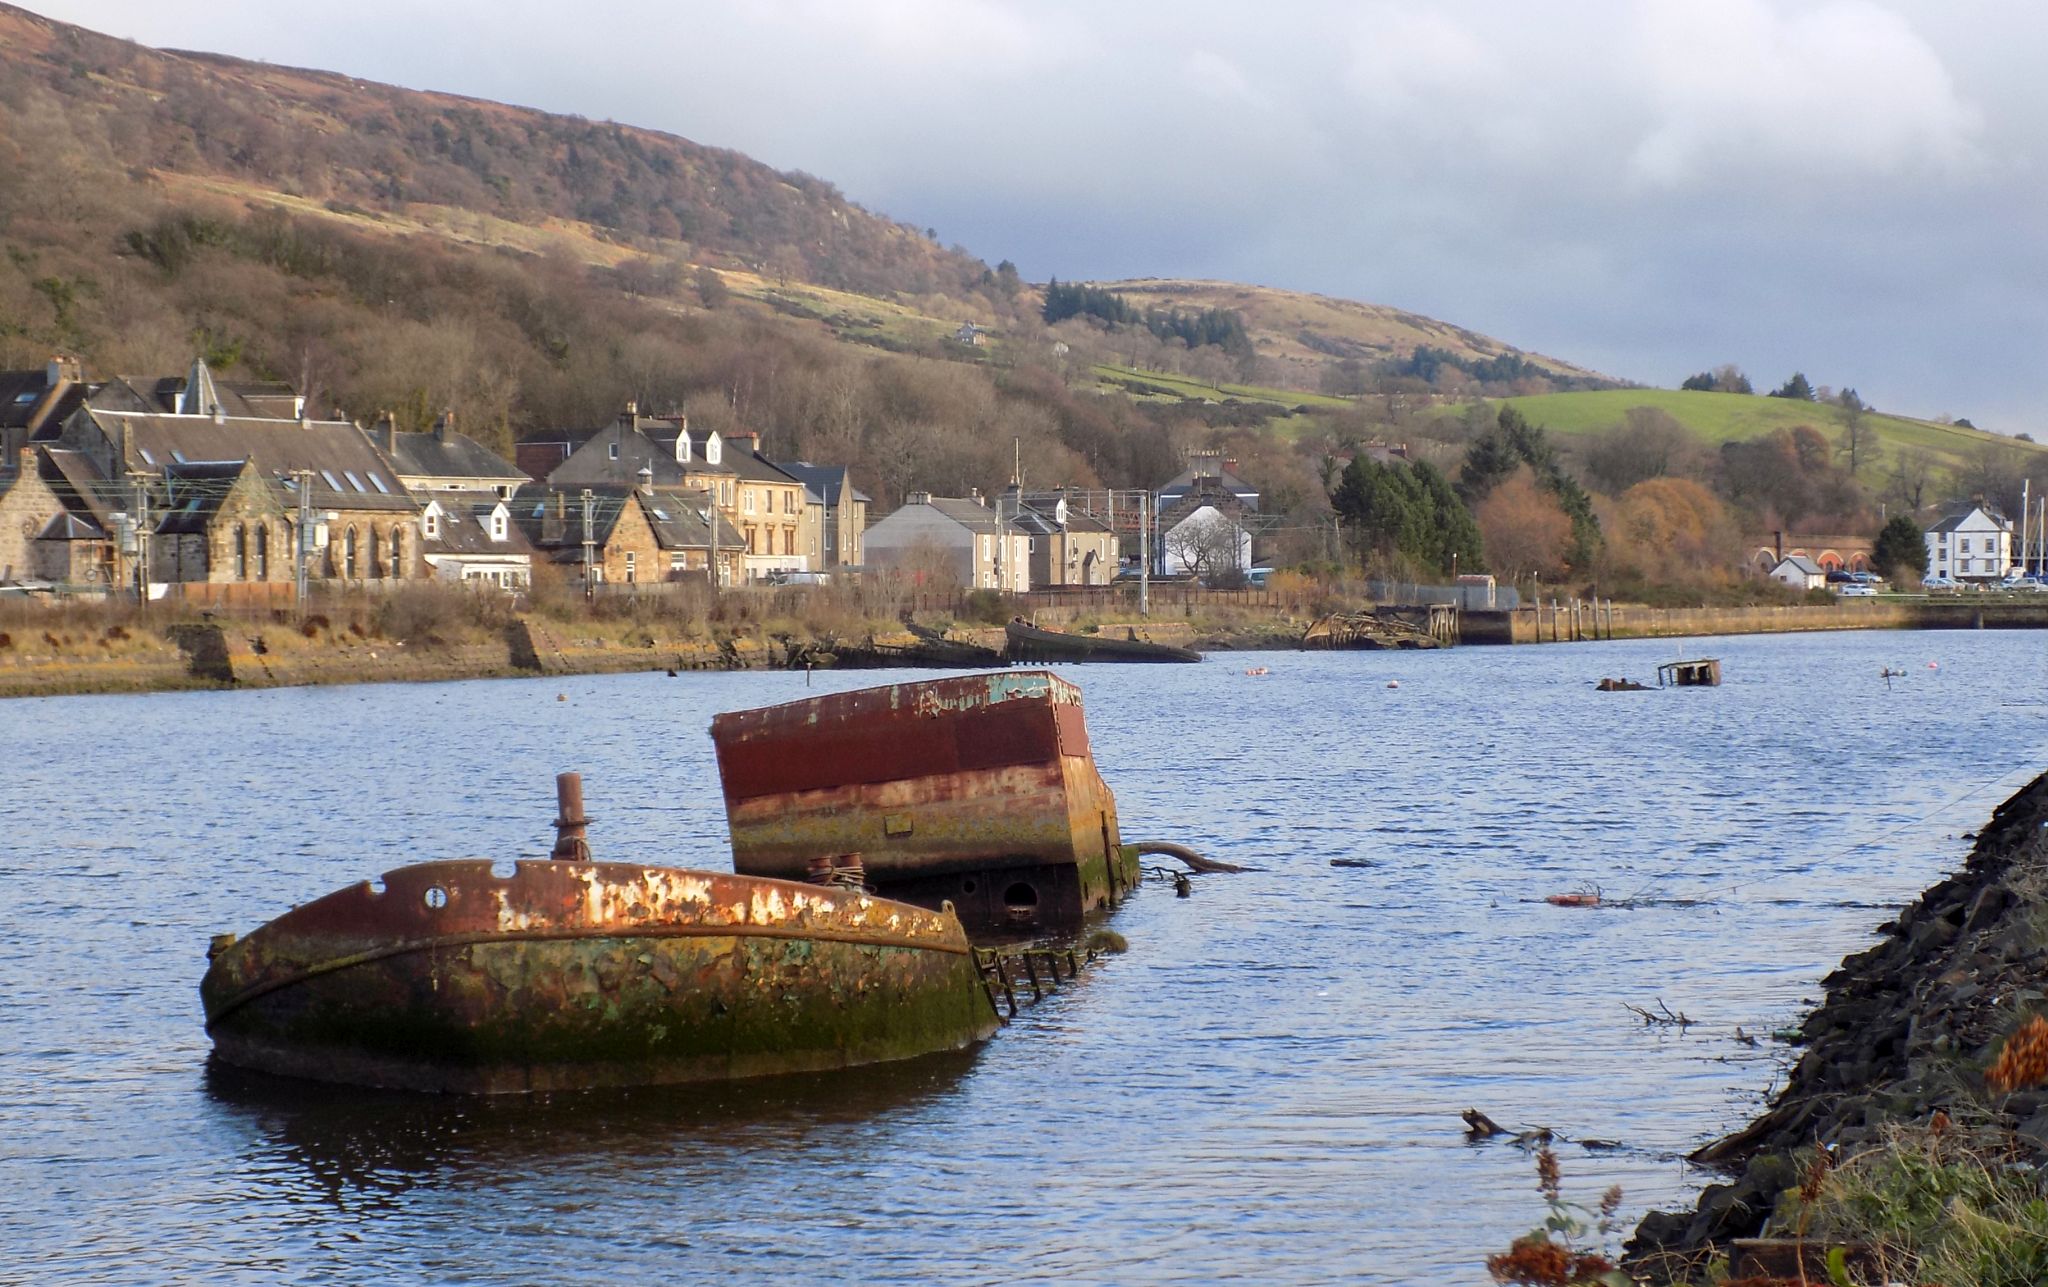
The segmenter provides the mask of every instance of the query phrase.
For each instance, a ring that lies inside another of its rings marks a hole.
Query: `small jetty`
[[[1367,650],[1424,649],[1450,646],[1457,638],[1456,610],[1448,605],[1429,605],[1411,610],[1385,608],[1372,611],[1328,614],[1316,620],[1303,632],[1301,647],[1312,650]]]
[[[1721,684],[1721,668],[1718,659],[1708,658],[1677,661],[1661,664],[1657,670],[1659,687],[1684,687],[1717,686]]]
[[[1140,640],[1127,629],[1125,639],[1103,634],[1091,635],[1048,630],[1015,619],[1006,625],[1006,655],[1011,664],[1081,663],[1092,662],[1200,662],[1203,655],[1191,649]]]
[[[820,854],[859,854],[866,883],[880,894],[930,909],[951,908],[972,935],[1076,930],[1090,912],[1116,905],[1140,880],[1137,850],[1121,840],[1113,796],[1093,762],[1078,687],[1045,671],[1011,671],[873,688],[717,716],[712,725],[737,872],[800,880]]]

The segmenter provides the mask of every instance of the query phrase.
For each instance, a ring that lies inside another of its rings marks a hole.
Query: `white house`
[[[1806,555],[1794,554],[1782,558],[1767,574],[1770,578],[1801,591],[1826,587],[1826,571]]]
[[[1187,575],[1210,579],[1244,573],[1252,567],[1252,535],[1242,524],[1212,505],[1203,504],[1161,532],[1155,558],[1157,571],[1163,575]]]
[[[917,579],[951,580],[968,589],[994,589],[1018,594],[1030,589],[1031,534],[984,506],[978,494],[967,499],[934,497],[926,492],[909,493],[903,506],[867,529],[863,537],[868,568],[893,569]]]
[[[1929,575],[1940,575],[1960,581],[1991,582],[2003,577],[2012,563],[2012,531],[2004,517],[1981,501],[1952,504],[1925,534]]]
[[[422,557],[437,579],[473,586],[491,586],[508,589],[530,585],[533,546],[511,520],[508,502],[492,492],[430,492],[420,521]]]

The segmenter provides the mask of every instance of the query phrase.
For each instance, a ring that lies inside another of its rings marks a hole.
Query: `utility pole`
[[[720,588],[717,524],[720,518],[715,489],[717,485],[715,479],[707,489],[707,519],[709,530],[709,583],[714,597]]]
[[[293,472],[298,505],[297,514],[295,568],[295,599],[299,615],[303,621],[308,603],[308,563],[312,547],[312,534],[310,495],[312,471],[301,469]]]
[[[594,584],[592,578],[594,559],[594,527],[592,510],[593,492],[589,487],[581,490],[582,510],[582,537],[585,593],[587,601],[594,600]]]
[[[136,551],[135,560],[138,602],[146,608],[149,597],[149,554],[150,548],[148,510],[149,500],[145,474],[131,474],[133,493],[131,511],[133,515]]]
[[[1141,563],[1140,578],[1139,610],[1141,616],[1149,616],[1149,574],[1151,558],[1149,537],[1150,525],[1147,516],[1151,498],[1150,492],[1140,494],[1139,510],[1140,557]]]

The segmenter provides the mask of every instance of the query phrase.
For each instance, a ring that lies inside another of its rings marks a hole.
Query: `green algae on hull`
[[[459,861],[408,866],[298,908],[219,950],[200,987],[217,1055],[229,1064],[292,1076],[414,1090],[498,1093],[700,1081],[849,1067],[971,1046],[991,1035],[999,1024],[957,917],[852,891],[726,874],[616,863],[520,862],[514,876],[498,877],[489,862]]]

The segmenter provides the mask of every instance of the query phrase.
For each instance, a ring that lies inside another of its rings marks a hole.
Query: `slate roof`
[[[841,504],[842,496],[850,490],[853,501],[870,502],[871,498],[851,486],[848,470],[843,466],[820,466],[803,461],[780,463],[779,469],[804,483],[810,492],[821,499],[825,505],[834,506]]]
[[[161,501],[161,516],[154,529],[158,535],[201,534],[206,532],[236,483],[250,467],[244,460],[221,462],[193,462],[173,465],[165,469],[163,475],[164,492]]]
[[[66,449],[45,447],[37,451],[38,469],[44,482],[81,527],[92,529],[94,535],[103,536],[112,530],[111,513],[125,506],[113,502],[120,486],[102,476],[92,460],[84,454]]]
[[[508,522],[504,539],[492,539],[489,528],[491,515],[499,504],[505,504],[508,518],[513,514],[514,501],[500,499],[493,491],[439,491],[425,497],[426,504],[437,507],[444,517],[434,538],[422,537],[423,552],[430,554],[459,554],[530,555],[534,548],[524,529],[517,522]],[[576,534],[580,546],[580,524]]]
[[[592,537],[600,549],[609,543],[614,528],[628,505],[637,505],[645,516],[660,548],[673,550],[706,548],[710,546],[710,529],[703,516],[710,503],[707,492],[656,488],[651,494],[627,487],[600,486],[591,488]],[[533,547],[560,561],[580,557],[583,538],[583,502],[579,492],[566,492],[550,487],[529,486],[520,490],[508,504],[515,525],[523,531]],[[721,550],[742,550],[745,538],[722,513],[718,517],[718,543]]]
[[[71,380],[55,400],[50,399],[51,388],[46,367],[33,370],[0,372],[0,428],[29,430],[32,434],[42,426],[60,424],[87,396],[90,386]],[[10,467],[12,462],[0,463],[0,469]]]
[[[929,497],[922,503],[975,532],[994,535],[1003,532],[1005,528],[1014,526],[975,500],[960,498]]]
[[[1810,558],[1804,555],[1793,554],[1785,557],[1773,570],[1774,572],[1788,565],[1809,576],[1825,576],[1825,571]]]
[[[389,443],[382,448],[398,474],[405,477],[466,479],[475,478],[501,479],[509,483],[524,482],[526,475],[515,465],[461,432],[417,433],[396,432],[389,435]]]
[[[295,508],[297,494],[285,482],[295,470],[311,470],[311,503],[325,509],[416,511],[417,506],[361,429],[346,421],[296,421],[256,418],[133,413],[90,408],[87,412],[112,444],[119,444],[124,426],[128,436],[128,467],[157,471],[188,462],[245,460]]]
[[[665,447],[645,433],[620,421],[597,431],[547,476],[548,486],[563,488],[610,486],[630,488],[639,485],[639,471],[644,467],[650,470],[652,484],[658,488],[680,485],[686,476],[685,467],[676,460],[672,436]],[[692,460],[689,472],[728,473],[730,467],[706,464],[700,457]],[[615,459],[610,452],[615,445],[619,453]]]
[[[1981,510],[1995,523],[2001,527],[2008,526],[2004,516],[1991,506],[1972,503],[1964,503],[1947,507],[1940,518],[1927,530],[1932,533],[1947,533],[1955,531],[1975,513]]]

